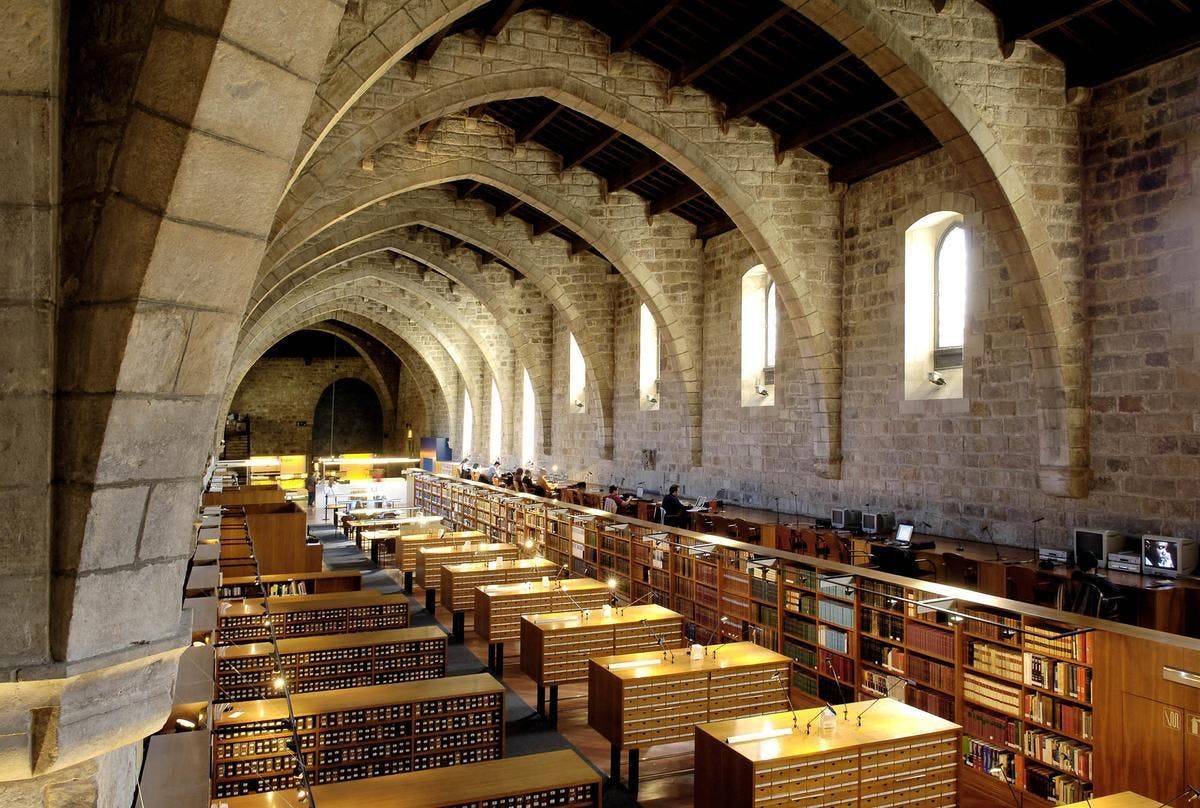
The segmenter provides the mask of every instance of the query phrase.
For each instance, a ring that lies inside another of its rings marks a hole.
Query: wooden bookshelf
[[[960,727],[892,699],[848,704],[848,721],[839,715],[830,732],[821,732],[817,720],[823,708],[792,711],[697,725],[694,730],[696,743],[694,804],[699,808],[799,805],[831,805],[859,808],[955,808],[958,804],[957,764]],[[858,726],[857,717],[863,714],[862,727]],[[807,733],[805,727],[810,720],[814,723]]]
[[[463,764],[452,769],[437,769],[313,787],[313,802],[323,808],[546,808],[601,808],[601,777],[579,754],[570,749],[521,756],[504,760]],[[228,808],[282,808],[281,802],[268,795],[254,795],[228,799]]]
[[[303,573],[262,575],[262,582],[269,596],[324,594],[357,591],[362,589],[362,572],[341,570]],[[222,575],[217,596],[224,599],[251,597],[260,597],[264,594],[257,584],[255,576],[228,576]]]
[[[283,692],[274,686],[274,680],[281,672],[292,694],[438,678],[445,676],[447,635],[436,626],[279,640],[278,649],[282,669],[277,670],[271,643],[256,643],[225,646],[215,649],[215,701],[237,701],[280,697]]]
[[[637,792],[639,750],[646,747],[692,739],[694,724],[775,712],[788,707],[786,688],[790,659],[753,643],[741,642],[724,646],[695,661],[683,650],[664,660],[659,651],[590,658],[588,665],[588,724],[612,745],[613,779],[619,779],[620,751],[629,751],[629,788]]]
[[[678,647],[682,639],[682,615],[653,604],[614,609],[607,617],[599,610],[584,614],[579,610],[525,615],[520,618],[521,668],[538,685],[538,711],[548,716],[551,726],[557,723],[558,686],[566,683],[587,680],[589,675],[588,662],[593,657],[604,657],[658,649],[660,637],[671,655],[686,656],[687,650]],[[549,706],[546,710],[546,688],[549,688]]]
[[[301,749],[311,784],[316,785],[492,760],[502,757],[504,738],[504,687],[489,675],[477,674],[432,680],[295,695],[291,698]],[[294,788],[293,759],[283,745],[290,737],[287,706],[282,698],[236,703],[213,717],[212,796],[222,798]]]
[[[293,596],[267,599],[277,639],[305,636],[397,629],[408,627],[409,605],[407,597],[402,595],[386,596],[372,590],[329,595]],[[267,610],[260,601],[222,601],[218,608],[216,645],[269,641],[270,636],[266,624]]]

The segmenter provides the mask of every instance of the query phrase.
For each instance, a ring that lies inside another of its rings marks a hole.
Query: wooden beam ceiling
[[[611,50],[615,53],[623,52],[630,49],[648,32],[653,28],[679,4],[682,0],[659,0],[659,5],[655,8],[652,2],[647,4],[651,7],[641,18],[633,21],[627,29],[612,39]]]
[[[653,216],[670,211],[700,196],[705,192],[697,185],[689,182],[677,187],[663,196],[648,203],[646,210],[647,216]]]
[[[734,53],[790,12],[786,6],[781,5],[772,12],[760,18],[751,18],[740,29],[736,30],[723,42],[718,43],[703,55],[673,70],[670,79],[671,86],[678,86],[690,84],[702,76],[716,64]]]
[[[798,129],[781,135],[777,150],[782,153],[795,148],[804,148],[832,133],[900,104],[901,100],[884,87],[856,98],[857,105],[834,109],[824,117],[810,122]]]
[[[652,153],[638,162],[627,166],[623,171],[607,180],[607,190],[611,193],[622,190],[644,178],[665,164],[665,160],[658,155]]]
[[[727,120],[735,119],[752,113],[841,64],[851,58],[850,51],[843,51],[822,59],[819,63],[802,66],[798,65],[780,71],[781,78],[775,85],[755,87],[728,107],[725,114]]]
[[[596,137],[591,141],[582,145],[579,149],[569,156],[563,154],[562,165],[562,170],[565,171],[576,167],[597,154],[617,140],[622,135],[616,130],[609,130]]]

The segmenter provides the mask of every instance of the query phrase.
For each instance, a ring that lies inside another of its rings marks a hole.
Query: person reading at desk
[[[537,495],[547,497],[552,496],[555,492],[555,487],[547,477],[547,470],[544,466],[539,469],[539,474],[535,485],[535,489],[540,489],[540,491],[534,490]]]
[[[603,508],[606,512],[617,514],[625,504],[625,500],[618,492],[617,486],[610,485],[606,496],[603,502]]]
[[[500,461],[496,460],[492,465],[480,473],[479,480],[491,484],[496,484],[496,478],[500,473]]]
[[[664,524],[677,527],[684,527],[688,524],[687,509],[678,497],[679,485],[672,485],[669,489],[667,496],[663,498],[661,505],[664,512]]]
[[[1081,592],[1076,602],[1063,605],[1067,610],[1112,620],[1121,620],[1121,602],[1124,593],[1118,585],[1098,573],[1099,560],[1093,552],[1083,550],[1076,559],[1077,570],[1072,573],[1072,579],[1088,585],[1094,589],[1094,594],[1086,591]],[[1099,596],[1099,604],[1091,600],[1095,595]]]

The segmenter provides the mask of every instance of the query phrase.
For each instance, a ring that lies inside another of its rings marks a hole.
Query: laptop
[[[914,526],[907,524],[901,524],[897,526],[895,538],[895,544],[906,547],[910,545]]]

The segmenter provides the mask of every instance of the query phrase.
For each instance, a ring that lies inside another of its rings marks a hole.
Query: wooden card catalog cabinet
[[[409,600],[403,595],[387,596],[371,590],[335,595],[293,596],[269,599],[270,615],[277,639],[294,637],[407,628],[409,618]],[[217,645],[265,641],[271,639],[267,624],[268,612],[260,602],[250,601],[239,602],[223,601],[218,608]]]
[[[821,707],[696,725],[695,804],[698,808],[774,808],[778,806],[815,805],[844,806],[848,808],[955,808],[958,803],[957,775],[960,738],[958,725],[890,699],[839,706],[831,730],[820,729]]]

